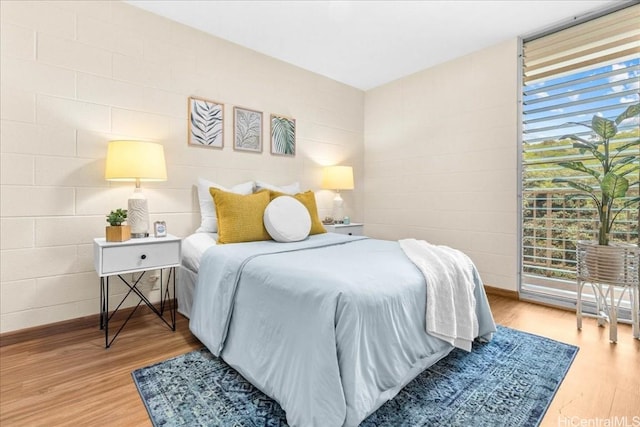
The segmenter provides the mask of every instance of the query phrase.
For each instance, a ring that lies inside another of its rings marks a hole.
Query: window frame
[[[550,279],[545,280],[559,282],[556,290],[542,285],[539,290],[535,284],[525,284],[525,279],[527,275],[524,271],[524,224],[525,218],[524,209],[524,177],[525,171],[524,158],[525,154],[524,139],[524,91],[525,87],[524,74],[524,43],[573,27],[613,13],[631,6],[637,6],[640,2],[636,1],[630,1],[608,7],[580,17],[575,17],[557,25],[552,26],[530,34],[518,37],[517,66],[518,75],[517,80],[518,91],[517,98],[517,114],[519,119],[517,125],[517,171],[518,175],[517,186],[517,203],[518,263],[517,275],[519,296],[522,300],[541,303],[572,310],[576,309],[576,291],[571,289],[571,284],[570,280]],[[585,311],[595,312],[595,304],[592,297],[586,294]],[[619,311],[623,322],[631,316],[631,311],[625,307]]]

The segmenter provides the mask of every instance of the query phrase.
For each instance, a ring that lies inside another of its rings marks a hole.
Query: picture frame
[[[293,157],[296,151],[296,122],[294,118],[275,114],[271,114],[270,119],[271,128],[270,132],[271,136],[271,154],[273,155]]]
[[[246,108],[234,106],[234,150],[240,151],[244,151],[261,153],[263,150],[263,132],[262,128],[263,118],[263,113],[258,111],[253,110]]]
[[[221,149],[224,147],[224,104],[211,100],[198,97],[192,96],[188,98],[188,145],[201,147]]]
[[[167,235],[166,222],[164,221],[157,221],[155,222],[154,223],[154,237],[158,238],[161,237],[166,237]]]

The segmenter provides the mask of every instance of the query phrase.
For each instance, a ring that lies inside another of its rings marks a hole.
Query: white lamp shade
[[[323,171],[322,188],[334,190],[350,190],[354,189],[353,170],[351,166],[331,166],[329,167],[325,167]]]
[[[141,141],[111,141],[108,145],[105,172],[105,179],[112,181],[165,181],[167,177],[166,167],[163,147],[161,144]]]

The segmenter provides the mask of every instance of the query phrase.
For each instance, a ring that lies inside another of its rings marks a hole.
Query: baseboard
[[[99,314],[94,314],[88,316],[32,327],[0,334],[0,348],[2,347],[24,342],[64,332],[69,332],[94,327],[99,331]],[[110,321],[124,321],[136,307],[120,308]],[[148,307],[144,306],[138,307],[136,316],[153,313]],[[165,310],[170,310],[172,305],[176,303],[175,300],[168,300]],[[154,304],[159,311],[160,308],[160,302]]]
[[[486,293],[490,295],[494,295],[503,297],[516,300],[520,300],[518,291],[513,291],[505,289],[489,286],[485,284],[484,287]]]

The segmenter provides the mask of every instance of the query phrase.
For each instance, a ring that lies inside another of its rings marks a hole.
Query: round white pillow
[[[294,242],[304,240],[309,234],[311,227],[311,219],[308,210],[301,202],[290,196],[279,196],[270,202],[266,208],[264,214],[263,219],[265,227],[270,236],[276,241],[281,242]]]

